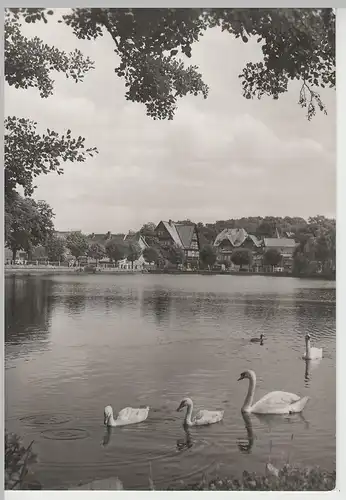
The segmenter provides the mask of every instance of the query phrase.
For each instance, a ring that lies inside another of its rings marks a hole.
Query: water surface
[[[44,489],[64,488],[117,475],[128,489],[147,489],[150,463],[156,488],[165,487],[182,479],[199,480],[203,472],[222,474],[241,473],[244,469],[262,472],[268,457],[278,467],[289,457],[291,462],[335,468],[335,282],[254,276],[80,275],[76,276],[33,277],[14,276],[5,278],[5,301],[6,313],[5,352],[6,428],[23,436],[27,442],[34,439],[39,458],[36,470]],[[284,390],[312,397],[302,416],[267,418],[252,416],[245,422],[240,411],[247,389],[247,381],[236,382],[240,373],[248,367],[256,371],[257,379],[256,400],[270,390]],[[182,414],[175,411],[183,396],[191,396],[196,408],[225,409],[224,422],[208,427],[192,429],[187,435],[182,426]],[[103,407],[110,403],[116,411],[128,406],[148,405],[152,408],[148,420],[139,425],[108,431],[103,427]],[[304,335],[309,332],[314,345],[324,347],[324,359],[318,364],[307,365],[301,358],[304,351]],[[249,343],[250,338],[264,332],[266,340],[263,346]]]

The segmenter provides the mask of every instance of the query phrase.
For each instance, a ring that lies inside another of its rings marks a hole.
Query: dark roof
[[[190,248],[194,230],[195,229],[195,225],[189,224],[176,224],[176,229],[181,241],[184,248]]]

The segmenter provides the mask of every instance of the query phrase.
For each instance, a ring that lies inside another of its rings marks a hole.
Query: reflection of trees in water
[[[295,302],[295,306],[294,308],[298,325],[301,334],[304,335],[308,332],[313,335],[317,334],[317,338],[328,336],[335,332],[336,311],[335,298],[335,290],[325,289],[301,289],[296,291],[294,298]],[[303,345],[305,344],[302,338]]]
[[[279,309],[280,303],[280,299],[279,294],[273,293],[265,297],[265,299],[259,300],[257,295],[245,295],[245,305],[244,312],[245,316],[247,316],[257,320],[262,319],[260,320],[273,319],[277,314]]]
[[[12,276],[5,279],[5,342],[13,344],[19,344],[24,341],[41,339],[46,340],[48,332],[53,303],[53,299],[51,295],[52,287],[52,281],[48,279],[26,277]]]
[[[64,305],[67,310],[70,314],[79,314],[85,310],[86,304],[86,299],[85,295],[69,295],[64,298]]]
[[[123,289],[110,292],[98,294],[80,284],[75,284],[66,290],[64,300],[64,304],[68,312],[73,315],[73,314],[77,315],[85,311],[87,307],[91,307],[99,309],[105,309],[107,313],[114,308],[120,308],[132,306],[137,304],[139,300],[138,290],[127,290]]]
[[[147,315],[149,313],[153,313],[158,323],[166,322],[170,317],[172,301],[172,297],[170,292],[164,289],[158,288],[152,290],[147,290],[143,292],[141,306],[141,311],[143,315]]]
[[[72,314],[79,314],[85,310],[86,304],[86,289],[84,285],[79,283],[72,283],[64,290],[65,294],[64,292],[63,304],[68,313]]]

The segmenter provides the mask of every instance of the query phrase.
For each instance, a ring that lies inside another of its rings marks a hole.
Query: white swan
[[[295,394],[281,391],[274,391],[267,394],[255,404],[252,404],[254,396],[256,384],[256,376],[254,371],[250,370],[242,372],[238,380],[249,379],[249,388],[243,405],[241,409],[242,412],[264,414],[288,414],[301,412],[309,399],[309,397],[301,397]]]
[[[121,410],[118,415],[116,419],[114,419],[112,406],[109,405],[104,408],[104,425],[107,425],[109,427],[115,427],[128,425],[132,424],[139,423],[147,419],[149,411],[149,407],[141,408],[137,409],[135,408],[127,407]]]
[[[222,420],[224,415],[224,411],[215,411],[201,410],[192,418],[193,405],[193,401],[189,398],[184,398],[177,409],[177,411],[181,411],[185,407],[187,407],[187,410],[184,421],[184,425],[191,426],[196,426],[207,425],[211,424],[216,423]]]
[[[323,357],[323,349],[321,348],[311,347],[310,342],[311,336],[308,334],[305,336],[306,350],[303,356],[303,359],[307,360],[311,360],[320,359]]]

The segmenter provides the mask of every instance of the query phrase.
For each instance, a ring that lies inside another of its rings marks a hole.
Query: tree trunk
[[[16,249],[12,249],[12,260],[15,261],[16,259],[17,250]]]

